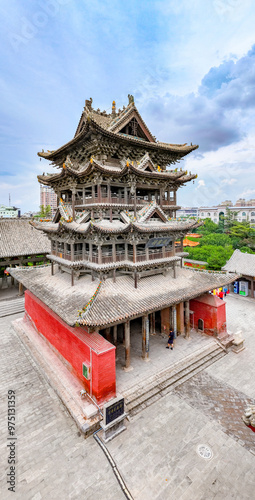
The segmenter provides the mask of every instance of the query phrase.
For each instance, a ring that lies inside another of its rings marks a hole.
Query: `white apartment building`
[[[219,206],[215,207],[200,207],[198,210],[198,218],[203,219],[210,218],[214,223],[218,224],[221,218],[226,216],[228,207],[224,206]],[[248,221],[252,224],[255,224],[255,206],[232,206],[228,208],[232,211],[236,213],[236,220],[239,222]]]
[[[19,217],[20,215],[20,211],[19,209],[15,207],[11,207],[3,205],[0,205],[0,218],[12,218]]]

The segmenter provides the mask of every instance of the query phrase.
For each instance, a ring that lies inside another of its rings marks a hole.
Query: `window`
[[[207,216],[210,217],[212,215],[209,213],[207,213]]]
[[[204,212],[202,212],[201,214],[202,218],[204,216]]]
[[[255,216],[255,212],[253,212],[255,211],[251,212],[251,216]]]
[[[242,212],[242,215],[243,217],[246,216],[246,212]]]

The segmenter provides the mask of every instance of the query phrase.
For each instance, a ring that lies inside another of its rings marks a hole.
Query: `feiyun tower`
[[[60,171],[55,174],[38,176],[39,182],[53,188],[58,197],[58,209],[53,223],[34,223],[35,228],[46,231],[51,242],[51,253],[49,257],[52,263],[58,263],[62,271],[71,273],[71,285],[81,275],[90,274],[92,280],[112,277],[114,281],[118,275],[129,275],[133,277],[135,289],[142,277],[163,273],[172,267],[174,276],[183,256],[182,240],[186,232],[198,226],[197,221],[184,221],[176,220],[177,200],[177,189],[197,177],[175,167],[179,160],[199,146],[180,144],[170,144],[159,142],[152,135],[135,106],[133,96],[129,95],[129,104],[117,113],[114,100],[111,115],[92,108],[92,99],[86,101],[74,138],[56,151],[40,152],[38,155],[51,161]],[[176,240],[182,241],[179,246],[175,245]]]
[[[182,267],[182,241],[186,232],[198,226],[200,222],[176,220],[177,190],[196,177],[174,166],[182,158],[198,147],[192,145],[168,144],[156,141],[141,117],[130,94],[128,106],[117,112],[114,101],[111,114],[92,109],[92,99],[86,101],[74,138],[57,150],[37,153],[42,157],[48,159],[59,169],[58,173],[38,176],[39,182],[54,189],[58,197],[58,206],[53,222],[32,222],[35,228],[46,232],[51,242],[50,266],[8,268],[9,272],[27,288],[25,295],[25,315],[45,338],[68,368],[81,380],[86,390],[100,403],[116,395],[116,372],[115,351],[118,344],[125,345],[124,370],[131,370],[131,355],[136,355],[130,342],[131,334],[141,341],[141,353],[144,360],[149,360],[150,336],[159,329],[166,332],[171,325],[177,334],[189,336],[191,316],[193,325],[196,311],[199,319],[208,317],[208,293],[205,301],[195,302],[196,298],[215,288],[231,283],[236,277],[227,273],[196,272]],[[226,304],[214,297],[213,310],[210,316],[210,334],[217,334],[220,330],[216,312]],[[141,320],[141,332],[130,321],[136,318]],[[221,314],[222,329],[226,328],[224,314]]]

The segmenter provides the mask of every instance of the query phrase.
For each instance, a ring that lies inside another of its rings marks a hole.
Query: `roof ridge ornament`
[[[134,96],[130,94],[128,94],[129,104],[130,106],[130,104],[134,104]]]
[[[91,96],[89,100],[85,100],[85,107],[91,111],[92,109],[92,104],[93,100]]]

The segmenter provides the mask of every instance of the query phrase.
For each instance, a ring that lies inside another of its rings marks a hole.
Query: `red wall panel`
[[[211,297],[205,296],[205,302],[203,302],[203,296],[196,299],[192,299],[190,302],[190,308],[194,313],[194,325],[196,329],[198,326],[198,320],[201,319],[204,321],[204,332],[210,335],[217,334],[221,332],[226,330],[226,316],[225,303],[216,297]],[[207,303],[211,300],[212,303]]]
[[[116,392],[115,351],[115,347],[96,332],[92,334],[88,333],[86,329],[80,327],[74,328],[68,325],[57,315],[41,301],[29,291],[25,291],[25,309],[27,314],[34,324],[36,328],[47,340],[52,347],[67,361],[66,366],[77,375],[83,383],[87,391],[95,397],[98,402],[102,402],[115,396]],[[82,362],[91,365],[91,380],[89,381],[84,378],[82,374]]]

